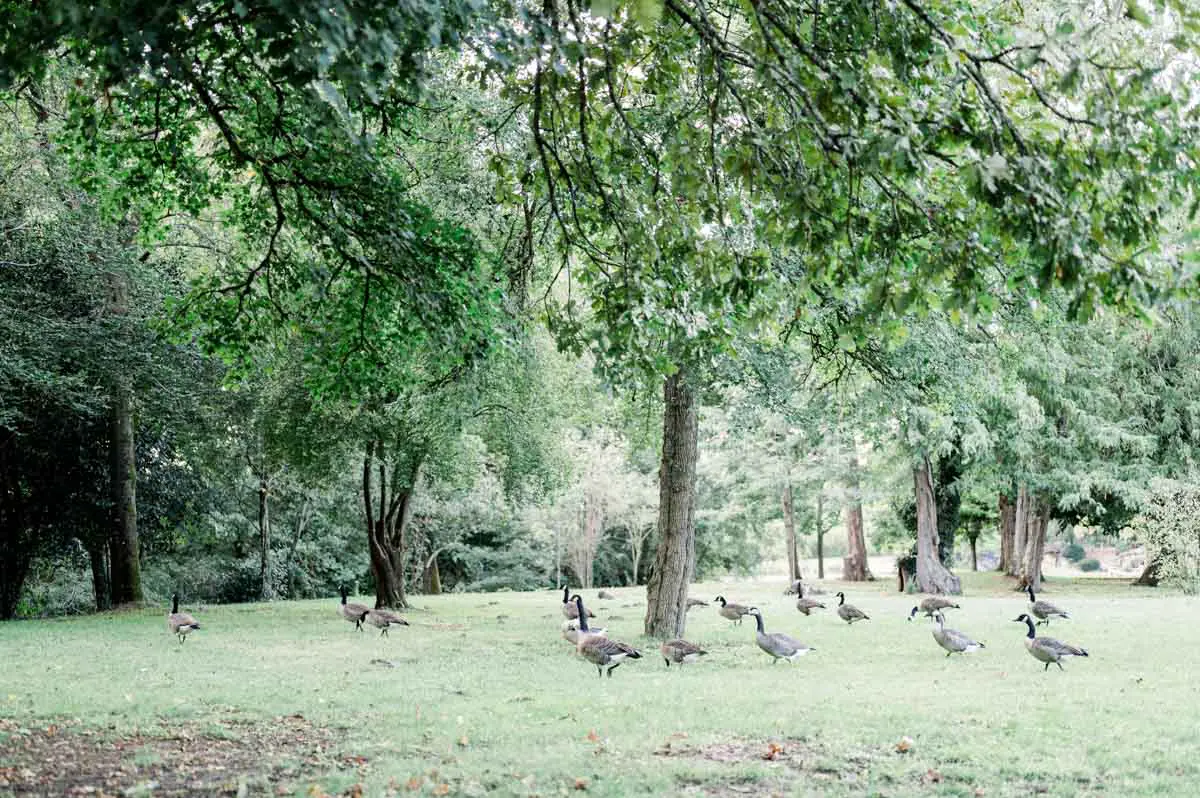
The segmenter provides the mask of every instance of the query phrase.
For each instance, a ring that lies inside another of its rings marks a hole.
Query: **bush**
[[[1141,513],[1131,523],[1128,535],[1146,545],[1148,561],[1158,563],[1159,575],[1164,582],[1178,586],[1189,595],[1200,593],[1200,485],[1167,480],[1154,480],[1144,502]]]
[[[1099,561],[1095,559],[1090,558],[1084,560],[1079,563],[1079,568],[1085,572],[1093,572],[1101,570],[1101,565]]]
[[[1078,563],[1085,558],[1086,552],[1083,546],[1076,543],[1071,543],[1064,548],[1063,555],[1066,559],[1072,562]]]

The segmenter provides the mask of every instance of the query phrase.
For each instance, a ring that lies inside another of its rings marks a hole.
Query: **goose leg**
[[[670,660],[664,657],[664,662],[665,662],[667,667],[669,668],[670,666]]]
[[[1048,661],[1044,666],[1044,672],[1047,671],[1050,663]]]
[[[950,657],[953,652],[949,652],[949,650],[946,654],[946,657]]]
[[[598,677],[603,677],[603,666],[599,665],[598,666]]]
[[[619,668],[620,663],[618,663],[613,665],[608,669],[607,673],[608,677],[610,677],[611,678],[613,670],[615,670],[618,666]]]
[[[1056,661],[1055,664],[1057,664],[1060,670],[1061,671],[1065,670],[1061,664],[1061,662],[1060,661]]]

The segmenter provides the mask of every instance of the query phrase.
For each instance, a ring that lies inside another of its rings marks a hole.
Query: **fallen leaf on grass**
[[[778,758],[779,754],[783,752],[783,747],[773,742],[771,742],[768,747],[767,751],[762,755],[762,759],[772,761],[776,760]]]
[[[582,778],[576,778],[574,782],[574,789],[578,791],[583,791],[587,789],[588,785],[586,779]]]
[[[411,792],[414,792],[420,789],[424,783],[424,776],[414,776],[407,781],[406,785],[406,789]]]
[[[897,753],[906,753],[912,749],[913,745],[913,740],[907,736],[903,736],[897,744],[896,742],[895,749]]]
[[[457,744],[461,747],[468,747],[469,743],[468,737],[464,734],[458,739]]]
[[[932,768],[929,768],[923,778],[923,782],[928,783],[940,783],[944,780],[942,774],[938,771]]]
[[[594,730],[590,730],[586,737],[587,740],[591,742],[598,742],[600,738]]]
[[[448,783],[441,783],[434,787],[432,791],[432,795],[443,796],[449,794],[450,790],[450,787]]]

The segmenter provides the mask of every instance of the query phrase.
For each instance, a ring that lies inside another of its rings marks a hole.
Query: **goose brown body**
[[[942,597],[938,596],[930,596],[923,599],[918,606],[914,607],[909,616],[910,621],[918,612],[924,613],[926,617],[933,618],[935,614],[944,610],[952,608],[959,609],[960,605]]]
[[[839,603],[837,610],[838,616],[849,624],[858,621],[871,619],[867,615],[856,607],[845,603],[845,598],[844,593],[840,592],[836,594],[839,598]]]
[[[1039,619],[1037,625],[1048,624],[1051,617],[1059,617],[1069,619],[1068,613],[1062,610],[1052,603],[1042,600],[1038,600],[1031,585],[1026,588],[1030,599],[1028,607],[1028,612]]]
[[[577,607],[580,626],[578,633],[577,654],[597,666],[599,676],[603,676],[607,666],[607,675],[611,678],[613,671],[626,659],[638,659],[642,656],[636,649],[622,642],[591,634],[587,621],[587,613],[581,596],[577,595],[574,598]]]
[[[408,622],[404,619],[396,614],[386,610],[372,609],[365,612],[365,620],[373,626],[381,630],[379,636],[387,636],[391,626],[409,626]]]
[[[564,585],[563,589],[562,612],[565,618],[569,620],[576,620],[579,616],[579,611],[575,603],[571,600],[568,586]],[[587,610],[587,617],[597,617],[589,610]]]
[[[1073,656],[1089,657],[1088,652],[1084,649],[1047,637],[1036,637],[1034,620],[1027,614],[1022,614],[1013,622],[1024,622],[1027,626],[1027,633],[1024,643],[1029,654],[1039,661],[1044,663],[1044,671],[1048,670],[1049,664],[1055,664],[1063,671],[1061,661],[1064,657]]]
[[[668,668],[673,662],[681,666],[686,663],[694,661],[709,653],[698,646],[683,639],[674,639],[663,642],[659,647]]]
[[[202,628],[190,613],[179,612],[179,597],[176,592],[172,597],[172,609],[167,618],[167,626],[171,633],[177,636],[180,644],[184,642],[190,632]]]
[[[798,611],[807,616],[811,615],[811,610],[819,608],[823,609],[826,608],[824,604],[804,595],[805,592],[802,581],[798,579],[794,584],[795,592],[798,597],[796,605]]]
[[[341,597],[341,603],[339,607],[339,612],[344,619],[349,622],[354,623],[357,630],[362,631],[362,623],[370,609],[366,606],[362,604],[347,601],[348,595],[348,591],[343,584],[339,589]]]
[[[719,596],[714,600],[721,605],[717,610],[721,616],[734,622],[740,624],[743,617],[750,613],[750,607],[739,604],[727,602],[723,596]]]
[[[984,644],[976,641],[960,631],[944,627],[944,616],[938,611],[933,617],[936,625],[933,631],[934,640],[947,652],[947,657],[954,653],[970,653],[986,647]]]
[[[794,661],[816,650],[783,633],[765,633],[763,617],[757,608],[751,608],[748,613],[756,618],[756,641],[760,649],[772,656],[773,663],[779,659],[785,659],[789,661]]]

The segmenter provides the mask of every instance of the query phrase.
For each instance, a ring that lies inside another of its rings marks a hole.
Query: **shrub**
[[[1064,548],[1063,555],[1066,559],[1072,562],[1078,563],[1084,559],[1086,555],[1084,547],[1077,543],[1071,543]]]
[[[1095,559],[1090,558],[1084,560],[1079,563],[1079,568],[1085,572],[1093,572],[1101,570],[1101,565],[1099,561]]]

